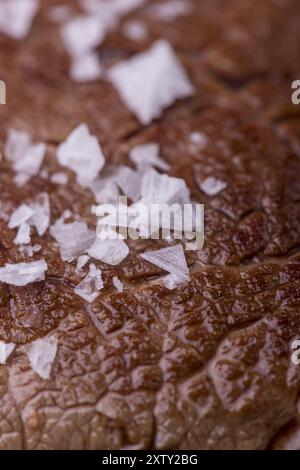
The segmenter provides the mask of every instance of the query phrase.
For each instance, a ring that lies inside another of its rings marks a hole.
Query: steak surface
[[[0,180],[0,266],[44,258],[48,265],[45,281],[18,287],[0,283],[0,340],[18,345],[5,364],[0,366],[0,449],[300,449],[300,368],[291,361],[292,341],[300,338],[300,109],[291,103],[291,82],[300,76],[300,7],[298,1],[194,0],[192,13],[168,22],[151,19],[145,5],[121,21],[137,18],[148,26],[148,37],[138,43],[124,37],[119,29],[108,34],[98,53],[107,67],[149,47],[154,40],[163,37],[170,41],[195,87],[195,96],[177,102],[149,127],[143,127],[124,105],[108,81],[74,84],[69,77],[69,59],[59,35],[59,26],[49,20],[49,9],[60,2],[44,0],[27,38],[19,42],[0,35],[1,78],[7,83],[7,104],[0,107],[0,142],[2,153]],[[194,201],[205,204],[205,242],[202,250],[185,252],[191,275],[190,282],[170,291],[159,282],[165,272],[144,260],[140,255],[146,250],[166,246],[166,242],[149,240],[129,241],[130,255],[116,267],[94,261],[101,270],[105,287],[91,305],[74,294],[74,289],[89,269],[78,272],[75,261],[70,263],[61,260],[58,247],[48,230],[43,236],[32,235],[32,244],[40,244],[42,250],[30,257],[14,244],[15,231],[7,227],[10,214],[24,202],[30,203],[39,192],[48,192],[50,200],[52,224],[66,210],[70,210],[95,227],[96,220],[90,210],[95,201],[91,192],[78,184],[72,172],[64,169],[69,179],[68,185],[56,185],[42,175],[35,176],[23,187],[16,187],[13,168],[3,157],[7,132],[11,127],[29,131],[34,140],[48,143],[43,169],[50,174],[61,171],[55,155],[57,147],[80,122],[86,122],[101,143],[108,163],[112,165],[131,165],[128,155],[131,148],[139,144],[154,142],[159,144],[162,157],[170,166],[170,175],[185,179]],[[58,349],[49,380],[41,379],[31,367],[26,354],[26,345],[55,331],[58,338]],[[211,197],[201,191],[199,183],[212,174],[227,183],[226,189]],[[116,292],[112,281],[115,275],[124,283],[124,292]],[[201,144],[190,139],[196,131],[206,136]],[[78,3],[69,1],[74,10],[79,12]]]

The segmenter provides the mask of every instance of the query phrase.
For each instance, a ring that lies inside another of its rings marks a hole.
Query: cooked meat
[[[195,95],[171,105],[151,126],[143,127],[126,107],[110,83],[103,80],[79,84],[69,79],[69,58],[59,34],[59,26],[49,20],[49,8],[60,2],[49,0],[43,2],[26,39],[18,42],[4,35],[0,37],[1,78],[7,83],[7,104],[0,107],[0,134],[2,153],[8,131],[13,128],[29,131],[34,140],[48,143],[42,173],[32,177],[22,188],[15,185],[15,173],[10,162],[2,157],[0,179],[0,266],[45,258],[48,266],[45,280],[21,286],[0,283],[0,341],[17,345],[0,370],[0,449],[300,449],[300,368],[291,361],[293,339],[300,339],[300,107],[291,104],[291,81],[300,76],[300,7],[296,0],[237,1],[205,0],[194,0],[191,12],[166,22],[150,16],[145,5],[123,18],[118,29],[108,33],[98,52],[106,67],[149,47],[157,38],[164,37],[172,44],[195,88]],[[95,301],[89,304],[74,293],[74,289],[89,271],[88,264],[78,271],[76,261],[62,261],[57,243],[48,231],[42,236],[32,232],[31,245],[40,244],[40,250],[31,256],[14,243],[16,230],[8,227],[9,216],[23,203],[31,203],[38,193],[47,192],[50,199],[52,225],[67,209],[95,227],[95,218],[90,209],[95,202],[92,192],[78,183],[72,171],[63,168],[69,182],[64,185],[54,184],[48,176],[63,171],[56,158],[57,146],[64,141],[72,129],[83,121],[98,138],[109,165],[131,165],[128,155],[133,146],[154,142],[159,144],[161,157],[170,165],[169,175],[185,179],[194,201],[205,204],[205,242],[202,250],[185,252],[191,276],[189,282],[170,291],[160,281],[165,272],[139,256],[146,250],[165,246],[167,242],[152,240],[128,241],[129,256],[116,267],[93,260],[102,273],[104,287]],[[28,345],[54,331],[59,342],[49,379],[41,378],[31,366],[27,352]],[[140,19],[148,28],[148,37],[139,42],[123,37],[121,25],[130,19]],[[219,194],[209,196],[201,190],[201,182],[211,175],[227,183]],[[118,292],[112,283],[115,276],[124,284],[124,292]],[[201,145],[190,138],[196,132],[205,137]]]

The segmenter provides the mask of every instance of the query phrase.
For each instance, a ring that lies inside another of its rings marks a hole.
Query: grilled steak
[[[53,21],[53,8],[61,2],[43,1],[27,36],[19,41],[3,33],[0,38],[1,78],[7,85],[7,105],[0,105],[0,131],[2,155],[0,178],[0,267],[44,259],[47,264],[46,279],[20,286],[0,281],[0,342],[16,345],[0,369],[0,449],[300,449],[300,366],[291,361],[293,341],[300,339],[300,109],[291,103],[291,82],[300,76],[300,14],[298,1],[193,0],[185,13],[167,19],[151,12],[146,1],[122,17],[117,27],[110,30],[96,51],[105,70],[147,49],[161,37],[170,43],[195,89],[194,95],[175,102],[149,125],[142,125],[105,77],[91,82],[76,83],[69,76],[70,60],[59,30],[67,20]],[[170,245],[164,240],[128,240],[129,255],[117,265],[92,260],[102,274],[103,287],[94,302],[88,302],[73,292],[89,271],[88,264],[78,270],[77,260],[62,260],[58,244],[49,229],[41,235],[31,228],[31,245],[39,251],[22,250],[15,242],[16,229],[9,226],[10,215],[24,203],[30,206],[41,192],[49,196],[52,226],[67,210],[95,230],[96,219],[90,208],[96,203],[92,191],[79,182],[71,168],[62,168],[57,159],[57,148],[80,123],[86,123],[100,143],[109,167],[133,166],[128,156],[134,147],[156,142],[171,176],[185,180],[193,201],[205,204],[205,242],[202,249],[185,252],[191,279],[169,290],[161,281],[166,271],[146,261],[140,254]],[[34,142],[46,142],[46,154],[40,171],[21,185],[16,184],[16,170],[6,156],[5,143],[11,128],[29,132]],[[57,340],[57,350],[47,379],[37,373],[29,359],[28,347],[53,333]],[[148,33],[138,41],[124,35],[122,28],[131,21],[143,23]],[[225,183],[220,192],[207,194],[201,185],[210,176]],[[77,2],[68,2],[72,17],[84,13]],[[63,171],[69,182],[59,185],[51,176]],[[115,290],[115,277],[123,284],[123,292]],[[150,2],[161,7],[167,1]]]

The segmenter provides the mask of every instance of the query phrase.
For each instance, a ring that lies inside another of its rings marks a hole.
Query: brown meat
[[[105,287],[96,301],[90,306],[74,294],[74,288],[83,276],[76,271],[76,263],[63,262],[53,239],[48,232],[42,237],[35,235],[32,242],[43,246],[35,259],[46,258],[48,269],[45,281],[21,287],[0,284],[0,340],[19,345],[0,370],[0,449],[235,449],[300,449],[300,367],[291,362],[291,342],[300,336],[300,206],[299,112],[290,103],[290,84],[295,72],[300,72],[297,56],[300,50],[299,5],[294,1],[229,1],[225,9],[222,0],[194,0],[196,14],[166,24],[147,19],[145,7],[136,14],[146,22],[151,33],[149,43],[162,35],[172,42],[196,88],[196,97],[176,103],[151,126],[143,128],[120,101],[117,94],[106,81],[80,85],[72,83],[68,77],[68,59],[55,26],[48,21],[47,7],[58,2],[47,0],[34,22],[30,35],[21,43],[0,36],[0,58],[8,91],[8,105],[0,107],[0,135],[2,148],[9,127],[29,130],[35,139],[47,141],[47,156],[43,168],[52,173],[60,169],[55,157],[56,147],[78,123],[86,122],[99,139],[110,164],[128,163],[128,150],[135,145],[148,142],[159,142],[162,157],[171,165],[170,174],[186,179],[194,200],[205,204],[205,244],[202,251],[186,253],[191,275],[191,283],[171,291],[160,285],[159,278],[165,273],[138,256],[147,248],[157,249],[158,243],[151,241],[129,242],[131,255],[115,268],[95,261],[102,271]],[[2,160],[0,178],[0,264],[33,261],[13,245],[15,231],[8,228],[7,217],[17,206],[45,190],[50,195],[52,224],[66,208],[80,214],[92,227],[95,221],[89,210],[94,201],[91,193],[78,185],[70,171],[68,186],[55,185],[37,175],[24,188],[17,188],[13,181],[14,173],[8,163]],[[56,330],[59,345],[49,381],[41,379],[31,368],[23,346]],[[125,41],[121,33],[111,32],[100,51],[106,63],[127,57],[148,45]],[[219,194],[209,197],[200,191],[199,183],[211,174],[227,182],[227,187]],[[198,131],[206,134],[205,144],[199,147],[189,139],[190,133]],[[118,276],[125,285],[124,293],[116,293],[112,285],[112,276]]]

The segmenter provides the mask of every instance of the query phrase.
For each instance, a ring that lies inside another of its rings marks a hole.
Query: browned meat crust
[[[196,87],[196,96],[175,104],[152,126],[144,129],[124,106],[109,83],[102,81],[91,84],[73,84],[68,77],[68,57],[60,40],[57,29],[48,19],[47,7],[58,2],[47,0],[35,20],[30,35],[21,43],[0,36],[1,77],[7,82],[8,105],[0,107],[0,135],[3,148],[7,130],[12,127],[29,130],[35,139],[48,142],[45,167],[50,173],[60,170],[54,155],[57,146],[79,122],[86,122],[99,139],[110,164],[128,163],[128,150],[137,143],[158,142],[165,161],[171,164],[171,174],[185,179],[195,200],[205,203],[205,243],[203,251],[187,253],[192,278],[187,287],[170,291],[154,282],[164,273],[138,256],[151,242],[130,242],[130,256],[114,269],[100,262],[94,263],[102,269],[106,287],[91,306],[74,295],[73,289],[80,280],[75,263],[63,263],[51,235],[33,237],[33,242],[42,245],[42,255],[48,263],[47,281],[22,287],[0,284],[0,340],[23,345],[56,329],[60,344],[50,380],[41,380],[32,370],[25,354],[17,349],[5,365],[0,366],[0,449],[93,449],[118,448],[231,449],[300,448],[300,366],[292,365],[290,345],[292,339],[300,336],[300,109],[290,104],[291,80],[300,76],[300,14],[298,1],[194,0],[194,14],[167,23],[149,20],[143,7],[137,15],[147,23],[151,35],[139,45],[116,33],[110,34],[99,52],[107,65],[147,47],[154,39],[164,36],[172,43]],[[23,188],[15,187],[12,168],[2,159],[0,178],[2,212],[7,214],[40,191],[47,191],[50,197],[52,222],[69,208],[93,224],[90,208],[94,201],[91,193],[79,187],[70,171],[68,186],[58,186],[36,176]],[[13,243],[15,231],[9,229],[6,220],[0,219],[0,265],[29,260]],[[227,189],[210,198],[200,191],[198,183],[212,172],[215,176],[228,182]],[[189,134],[201,130],[208,138],[201,150],[190,141]],[[124,293],[115,293],[111,280],[116,274],[126,286]]]

